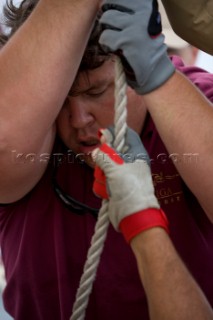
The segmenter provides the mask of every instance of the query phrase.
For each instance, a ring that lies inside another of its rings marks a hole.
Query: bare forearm
[[[213,211],[212,194],[213,183],[211,178],[213,173],[212,160],[213,140],[210,138],[213,134],[213,109],[211,103],[181,74],[176,72],[166,83],[156,90],[144,96],[145,102],[148,109],[165,144],[179,172],[189,187],[199,200],[210,217]]]
[[[198,320],[207,320],[213,319],[213,315],[212,310],[202,292],[178,256],[168,236],[164,230],[159,228],[154,228],[140,234],[132,240],[131,245],[137,261],[139,271],[147,296],[149,308],[150,316],[152,320],[189,320],[193,319]]]
[[[35,140],[38,144],[38,139],[42,140],[44,136],[52,125],[59,111],[67,93],[73,81],[89,36],[99,1],[95,0],[66,0],[61,1],[49,0],[40,0],[38,4],[25,24],[21,27],[0,52],[1,86],[0,85],[1,102],[0,106],[1,114],[1,137],[5,135],[21,148],[25,146],[25,142],[22,143],[23,139],[30,131]]]
[[[60,110],[77,72],[93,23],[98,8],[99,0],[40,0],[38,4],[27,20],[16,32],[0,52],[0,99],[0,176],[1,174],[0,185],[1,192],[0,203],[15,201],[19,199],[28,192],[38,182],[45,170],[47,163],[39,160],[41,154],[51,153],[55,135],[55,120]],[[23,154],[25,159],[28,154],[34,154],[37,161],[21,161],[21,165],[16,159],[16,154]]]

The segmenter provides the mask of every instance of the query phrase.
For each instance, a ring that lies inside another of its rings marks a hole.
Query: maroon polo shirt
[[[44,176],[32,191],[21,200],[11,205],[0,208],[0,237],[3,259],[6,271],[7,284],[3,297],[6,310],[17,320],[60,320],[68,320],[70,315],[77,290],[96,221],[91,214],[77,215],[63,205],[54,193],[52,185],[53,162],[51,162]],[[213,307],[213,227],[194,196],[186,186],[176,170],[164,145],[161,140],[149,115],[148,114],[141,137],[143,142],[150,156],[152,173],[157,197],[169,220],[172,240],[181,257],[203,290],[209,301]],[[105,245],[89,302],[86,315],[86,320],[130,320],[149,320],[146,297],[138,275],[136,263],[133,254],[121,235],[110,226]],[[62,188],[73,197],[91,206],[98,208],[102,203],[92,194],[93,170],[70,157],[58,168],[57,179]],[[212,101],[213,97],[213,76],[206,73],[196,68],[184,68],[179,58],[174,58],[175,65],[189,77]],[[61,147],[57,145],[57,150],[61,152]]]

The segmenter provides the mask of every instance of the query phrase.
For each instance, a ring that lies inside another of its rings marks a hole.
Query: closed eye
[[[105,93],[107,89],[107,86],[106,88],[102,89],[104,88],[97,90],[99,89],[95,90],[89,90],[85,93],[87,94],[85,95],[96,98],[99,97]]]
[[[102,93],[103,95],[106,90],[104,90],[100,92],[93,92],[95,93],[91,92],[89,92],[86,94],[92,97],[98,97],[102,95]]]

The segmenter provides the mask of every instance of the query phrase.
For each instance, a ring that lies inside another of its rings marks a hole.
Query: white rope
[[[87,258],[86,262],[84,266],[83,274],[80,281],[79,288],[78,288],[75,302],[73,306],[73,312],[70,320],[83,320],[85,317],[86,310],[88,303],[90,294],[92,290],[93,283],[95,279],[97,269],[100,259],[101,254],[103,250],[104,244],[106,237],[109,224],[108,213],[107,215],[108,209],[108,200],[103,200],[101,209],[100,209],[97,222],[95,227],[95,231],[91,241],[91,245],[88,251]]]
[[[127,88],[125,75],[121,61],[118,57],[116,57],[115,70],[115,107],[114,105],[115,111],[114,123],[115,129],[115,138],[113,146],[116,150],[117,152],[121,152],[125,144],[125,136],[127,128],[126,120],[127,118],[127,108],[126,110],[127,103],[126,88]]]
[[[88,251],[86,263],[85,263],[83,272],[77,292],[75,302],[73,306],[72,317],[71,315],[70,320],[83,320],[85,317],[86,309],[88,304],[89,298],[95,278],[101,255],[103,250],[109,224],[108,211],[108,203],[107,199],[102,201],[102,206],[99,212],[94,234],[91,241],[91,245]],[[120,59],[116,57],[115,66],[115,115],[114,119],[115,131],[115,138],[113,146],[117,151],[117,152],[121,152],[124,146],[125,142],[125,135],[127,127],[126,122],[127,115],[126,106],[127,102],[126,91],[126,83],[125,76]]]

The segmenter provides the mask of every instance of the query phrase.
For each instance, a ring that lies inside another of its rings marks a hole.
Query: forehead
[[[78,91],[82,91],[87,90],[91,87],[98,87],[108,83],[109,82],[114,81],[114,72],[115,62],[112,57],[111,59],[105,61],[101,66],[92,70],[82,71],[78,74],[70,91],[73,92]]]

